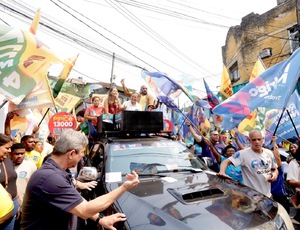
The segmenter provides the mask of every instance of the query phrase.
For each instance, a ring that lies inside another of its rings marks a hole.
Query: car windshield
[[[207,169],[205,165],[197,158],[192,154],[190,152],[188,148],[178,142],[169,140],[162,141],[149,141],[129,142],[115,143],[110,145],[109,152],[107,156],[107,167],[106,172],[120,172],[124,174],[130,173],[133,169],[140,174],[155,174],[165,172],[180,171],[196,169]]]

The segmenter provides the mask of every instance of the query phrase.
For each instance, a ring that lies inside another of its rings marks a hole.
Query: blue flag
[[[157,97],[162,96],[166,96],[173,99],[177,98],[183,91],[191,101],[197,105],[201,107],[210,108],[210,106],[208,102],[199,98],[199,97],[192,92],[190,92],[187,88],[176,81],[172,79],[165,74],[160,72],[153,72],[143,71],[142,73],[142,77],[147,83],[151,88],[153,90]]]
[[[246,85],[238,92],[214,108],[213,113],[223,117],[223,127],[228,130],[235,127],[255,109],[259,107],[262,107],[278,109],[284,109],[290,97],[294,90],[298,80],[300,71],[300,49],[297,49],[290,58],[275,65],[268,69]]]
[[[285,139],[291,138],[295,136],[297,136],[297,134],[293,125],[294,122],[294,124],[297,130],[300,128],[300,98],[297,90],[295,90],[290,99],[287,105],[286,110],[283,115],[278,126],[276,133],[277,136],[282,137],[277,139],[277,142],[281,142],[282,140],[281,138]],[[266,139],[266,143],[270,142],[273,134],[277,125],[278,124],[281,113],[278,113],[274,121],[270,126],[267,131],[265,139]],[[287,112],[288,111],[291,117],[291,119],[289,116]],[[293,123],[292,122],[293,119]]]
[[[210,103],[211,109],[212,109],[219,104],[220,104],[220,102],[216,95],[212,92],[204,79],[203,80],[206,90],[207,94],[207,98],[209,105]]]

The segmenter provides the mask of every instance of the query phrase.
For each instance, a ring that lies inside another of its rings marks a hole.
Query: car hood
[[[276,216],[278,208],[277,203],[263,195],[247,187],[229,179],[220,178],[207,172],[199,173],[174,173],[149,177],[140,176],[140,184],[128,192],[124,193],[114,204],[117,210],[126,214],[127,220],[125,223],[129,229],[200,229],[239,229],[252,228],[267,222]],[[122,183],[106,183],[106,188],[110,191],[118,187]]]

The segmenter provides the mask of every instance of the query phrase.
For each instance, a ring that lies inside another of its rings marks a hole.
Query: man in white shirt
[[[130,111],[142,111],[142,109],[141,105],[137,102],[139,93],[135,92],[134,93],[133,92],[129,101],[125,101],[122,106],[125,109],[123,110]]]
[[[277,165],[272,151],[267,149],[263,148],[264,139],[261,132],[258,130],[252,130],[249,135],[250,147],[243,150],[237,152],[232,156],[227,159],[221,163],[220,169],[219,176],[229,177],[225,172],[228,165],[233,164],[236,168],[236,166],[241,165],[242,174],[243,178],[243,183],[248,186],[269,197],[271,196],[271,182],[276,181],[278,174]]]

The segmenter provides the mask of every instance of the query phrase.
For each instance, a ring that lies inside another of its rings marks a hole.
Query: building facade
[[[288,58],[299,46],[299,14],[300,0],[277,0],[277,6],[261,15],[259,14],[251,13],[243,18],[241,24],[230,28],[227,34],[225,45],[222,48],[223,62],[227,69],[230,76],[233,88],[238,88],[248,83],[254,66],[259,57],[264,64],[266,68],[268,68]]]

